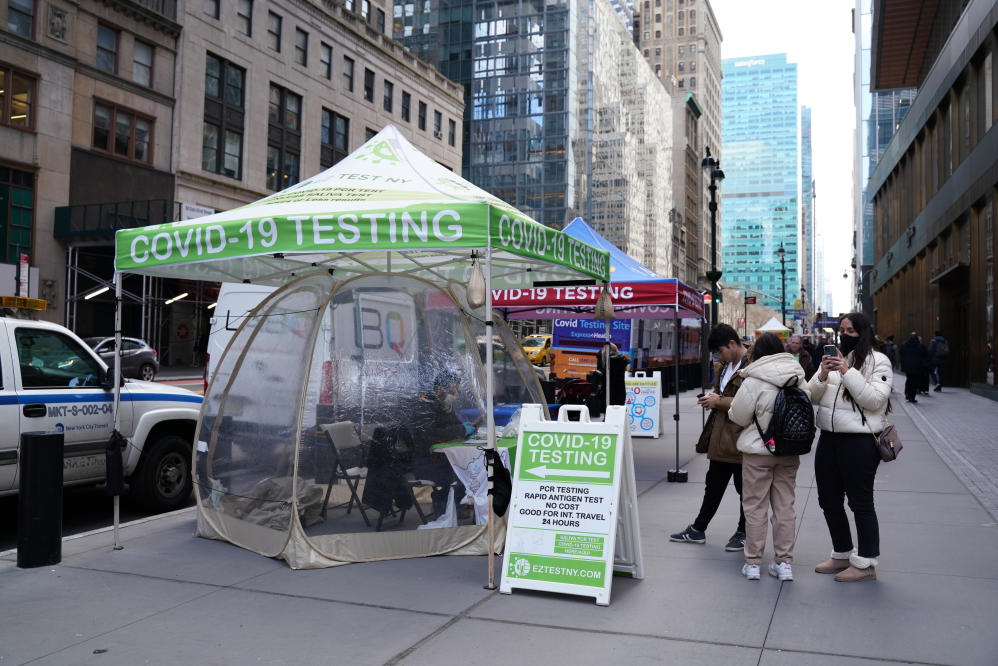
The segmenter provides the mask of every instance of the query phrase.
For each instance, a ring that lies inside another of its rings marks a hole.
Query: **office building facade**
[[[872,172],[867,189],[873,209],[873,254],[870,278],[875,323],[880,334],[904,338],[913,330],[928,339],[939,329],[948,340],[950,351],[942,376],[943,386],[984,384],[995,366],[994,331],[996,264],[995,200],[998,193],[998,95],[998,67],[998,1],[942,2],[928,15],[910,15],[891,3],[878,0],[873,3],[873,39],[871,45],[871,91],[918,88],[918,92]],[[895,35],[892,40],[881,40],[882,33]]]
[[[728,285],[756,292],[767,306],[779,311],[785,286],[785,309],[790,310],[799,293],[800,248],[798,170],[799,158],[797,84],[797,65],[788,62],[785,53],[723,60],[722,110],[723,166],[726,177],[721,191],[724,209],[722,236],[724,282]],[[777,251],[781,244],[785,252],[785,284]]]
[[[118,228],[173,221],[242,205],[289,186],[335,163],[388,123],[395,123],[417,148],[454,171],[461,167],[460,121],[464,111],[462,89],[413,56],[390,37],[390,7],[385,0],[325,3],[221,1],[179,4],[157,0],[110,0],[60,4],[53,0],[26,0],[0,7],[1,70],[15,82],[28,122],[7,111],[0,121],[0,176],[6,173],[17,193],[16,223],[5,223],[2,234],[30,247],[31,265],[39,274],[38,295],[50,301],[43,318],[62,322],[84,335],[106,335],[114,308],[109,294],[84,298],[112,280],[113,233]],[[191,362],[193,345],[218,286],[131,276],[125,282],[125,333],[149,339],[166,364]],[[164,301],[186,291],[189,296],[167,307]]]
[[[558,229],[579,215],[620,248],[658,270],[671,267],[668,258],[672,243],[660,233],[671,207],[671,192],[660,193],[672,173],[665,151],[671,150],[671,115],[668,95],[637,51],[615,8],[606,0],[586,4],[542,0],[505,4],[474,2],[456,5],[434,0],[424,4],[398,3],[395,7],[395,36],[418,56],[437,66],[440,72],[464,85],[467,103],[464,120],[463,176],[543,223]]]
[[[703,290],[711,288],[707,275],[711,268],[711,251],[716,252],[714,264],[720,265],[722,248],[720,229],[724,212],[719,198],[716,219],[718,227],[717,242],[712,244],[709,209],[709,177],[704,177],[698,166],[704,155],[704,149],[709,147],[714,158],[723,160],[721,140],[721,50],[722,34],[709,2],[705,0],[639,0],[633,4],[633,31],[635,43],[673,99],[673,174],[685,174],[673,181],[673,197],[677,207],[672,211],[675,276]],[[697,193],[690,198],[688,177],[695,177]],[[691,152],[697,154],[696,165],[690,168]],[[688,102],[691,98],[697,112],[691,112]],[[686,171],[699,172],[695,176]]]
[[[802,270],[801,291],[801,300],[810,320],[814,311],[812,304],[817,296],[815,278],[815,204],[812,155],[811,126],[811,109],[805,106],[801,110],[801,233],[801,266]]]

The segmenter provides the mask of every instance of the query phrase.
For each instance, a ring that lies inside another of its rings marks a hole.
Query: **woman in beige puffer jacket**
[[[800,456],[773,456],[764,445],[759,430],[766,431],[772,418],[774,406],[780,388],[796,379],[796,385],[809,395],[803,368],[791,354],[783,351],[783,344],[777,336],[768,333],[762,335],[754,344],[751,364],[739,372],[745,380],[729,406],[728,416],[731,421],[744,427],[737,441],[737,447],[742,453],[742,499],[746,522],[745,563],[741,572],[750,580],[758,580],[761,562],[767,538],[767,518],[771,507],[775,558],[768,572],[782,581],[792,580],[793,549],[795,541],[795,484]],[[758,429],[753,422],[753,416],[758,422]]]

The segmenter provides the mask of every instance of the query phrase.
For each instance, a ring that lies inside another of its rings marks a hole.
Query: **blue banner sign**
[[[597,349],[605,342],[606,328],[606,322],[601,320],[585,319],[554,319],[553,324],[553,344],[554,348]],[[630,345],[630,319],[616,319],[610,321],[610,341],[616,344],[618,348],[626,353]]]

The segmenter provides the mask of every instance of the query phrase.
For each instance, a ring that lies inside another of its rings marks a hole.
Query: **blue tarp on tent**
[[[561,230],[576,239],[601,250],[609,251],[610,257],[610,282],[637,282],[662,280],[663,278],[622,251],[598,233],[581,218],[576,218]]]

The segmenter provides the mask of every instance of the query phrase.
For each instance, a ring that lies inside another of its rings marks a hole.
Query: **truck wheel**
[[[181,508],[185,505],[192,491],[191,450],[189,443],[179,436],[171,435],[158,439],[144,452],[140,466],[132,478],[130,484],[133,493],[140,502],[149,508],[158,511],[166,511]]]
[[[150,364],[143,364],[140,369],[140,378],[145,381],[153,381],[155,377],[155,371],[154,367]]]

